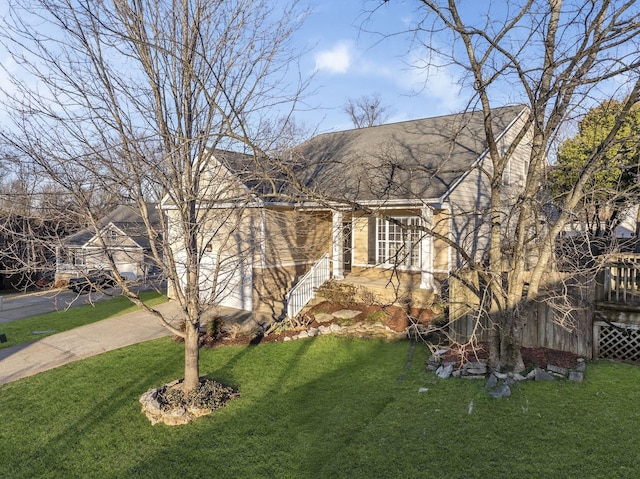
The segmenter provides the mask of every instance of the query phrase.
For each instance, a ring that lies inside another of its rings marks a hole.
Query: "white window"
[[[502,184],[506,186],[510,186],[512,184],[511,173],[511,161],[510,159],[507,163],[503,172],[502,180]]]
[[[376,244],[377,254],[377,263],[402,266],[410,268],[420,268],[420,240],[422,235],[420,229],[420,217],[395,217],[388,220],[382,219],[377,219],[377,240]]]
[[[523,161],[523,165],[522,182],[524,183],[526,180],[528,174],[530,162],[529,163],[529,159],[525,158]]]
[[[86,256],[84,251],[78,250],[72,250],[70,251],[71,263],[77,266],[85,266],[86,264]]]

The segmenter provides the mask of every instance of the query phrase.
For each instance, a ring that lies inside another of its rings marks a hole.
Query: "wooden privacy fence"
[[[594,348],[593,343],[592,311],[583,305],[578,305],[570,312],[563,311],[562,317],[559,317],[558,309],[551,298],[544,298],[525,306],[528,312],[520,330],[521,346],[535,348],[541,347],[570,352],[586,358],[592,358]],[[449,333],[456,341],[465,341],[472,337],[479,341],[488,341],[490,329],[489,318],[485,316],[480,320],[476,312],[479,304],[476,295],[469,289],[469,285],[478,286],[477,276],[469,271],[462,280],[455,278],[450,278],[449,303],[449,316],[450,320]],[[559,275],[555,280],[562,281],[564,276]]]
[[[586,358],[601,358],[640,362],[640,254],[624,254],[604,266],[595,280],[584,279],[580,285],[588,294],[576,295],[585,297],[585,303],[592,305],[576,304],[571,308],[567,308],[570,295],[566,295],[561,308],[556,307],[553,298],[543,298],[527,307],[528,313],[520,331],[523,347],[541,347],[571,352]],[[470,272],[459,278],[450,278],[450,333],[456,341],[465,341],[472,337],[479,341],[486,341],[489,337],[489,319],[485,317],[479,320],[476,312],[479,304],[478,299],[471,289],[478,286],[477,275]],[[547,286],[554,290],[553,280],[562,285],[570,275],[557,274]]]

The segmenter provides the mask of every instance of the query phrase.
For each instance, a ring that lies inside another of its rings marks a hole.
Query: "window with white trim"
[[[70,250],[69,254],[71,261],[70,261],[73,265],[80,266],[85,266],[86,264],[86,255],[84,251],[80,250]]]
[[[377,263],[384,264],[403,266],[410,268],[419,268],[421,263],[420,259],[421,255],[420,247],[421,231],[419,230],[421,218],[416,216],[408,217],[394,217],[389,220],[377,218],[377,240],[376,244],[377,256]]]

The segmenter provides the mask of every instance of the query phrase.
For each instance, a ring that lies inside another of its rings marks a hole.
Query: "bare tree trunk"
[[[198,386],[200,377],[199,372],[199,321],[186,321],[185,325],[184,354],[184,375],[183,388],[186,390],[193,390]]]

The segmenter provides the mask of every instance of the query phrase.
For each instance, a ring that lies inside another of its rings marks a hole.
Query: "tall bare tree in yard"
[[[94,190],[113,192],[124,202],[141,210],[150,238],[163,237],[162,243],[153,247],[152,255],[174,287],[185,325],[184,330],[154,309],[148,308],[169,330],[185,340],[184,390],[192,390],[199,382],[198,336],[203,314],[218,302],[215,285],[220,277],[201,278],[201,260],[211,247],[211,236],[217,227],[217,240],[231,235],[240,214],[238,208],[233,217],[221,218],[214,200],[208,199],[213,188],[210,173],[221,166],[217,159],[223,150],[247,153],[252,173],[269,170],[262,159],[287,123],[279,118],[288,116],[301,90],[300,84],[290,84],[288,79],[297,62],[289,39],[304,16],[296,5],[249,0],[211,1],[114,0],[105,2],[53,0],[31,1],[12,1],[4,27],[3,41],[24,71],[14,77],[7,104],[15,124],[4,135],[14,151],[31,164],[38,176],[67,191],[87,222],[99,236],[98,217],[90,200]],[[148,203],[163,203],[167,217],[156,230],[149,220]],[[126,297],[144,307],[136,293],[117,275]],[[220,194],[227,200],[238,192],[229,187]],[[112,256],[108,267],[117,271]],[[177,245],[184,253],[175,255]]]
[[[388,119],[391,113],[388,107],[383,104],[380,95],[376,93],[371,95],[366,95],[356,98],[351,98],[344,104],[342,109],[349,117],[353,123],[354,127],[358,128],[369,127],[382,124]]]
[[[422,53],[422,66],[436,61],[458,72],[464,87],[470,92],[469,109],[481,109],[485,120],[484,139],[491,166],[483,172],[490,201],[485,214],[488,257],[466,259],[465,266],[480,275],[480,315],[488,318],[490,325],[490,358],[494,367],[519,370],[523,368],[519,337],[530,306],[546,294],[544,277],[553,267],[556,239],[585,195],[585,188],[602,165],[602,160],[616,145],[618,132],[640,97],[640,7],[633,1],[532,0],[489,2],[469,2],[416,0],[417,22],[406,33],[414,38],[416,50]],[[580,118],[588,108],[616,95],[625,99],[607,133],[589,153],[569,190],[557,206],[557,215],[544,217],[546,199],[540,192],[548,167],[548,160],[559,133],[567,122]],[[492,124],[492,108],[506,103],[523,103],[529,110],[522,127],[507,149],[501,152]],[[523,174],[524,187],[515,198],[508,199],[508,183],[505,179],[514,150],[529,141],[530,151]],[[392,0],[379,3],[378,12],[394,6]]]

